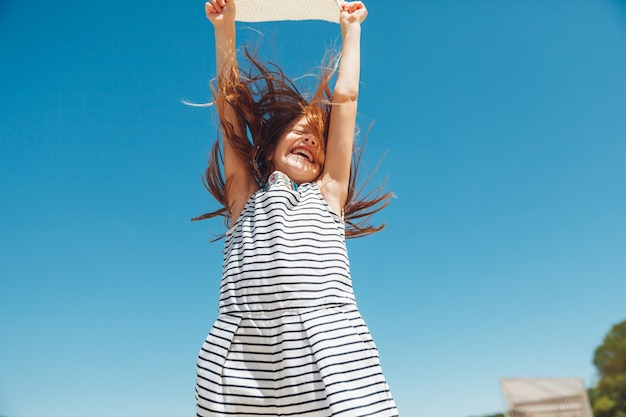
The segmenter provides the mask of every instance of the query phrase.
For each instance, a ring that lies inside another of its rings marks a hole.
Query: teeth
[[[296,154],[304,157],[310,161],[312,160],[312,154],[307,151],[303,149],[298,149],[293,153],[297,153]]]

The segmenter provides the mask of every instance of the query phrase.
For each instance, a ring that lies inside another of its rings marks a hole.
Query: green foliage
[[[600,378],[596,387],[589,390],[589,395],[595,417],[626,417],[626,321],[616,324],[606,336],[602,344],[595,351],[593,362],[598,371]]]
[[[611,415],[615,407],[615,403],[611,399],[606,396],[603,396],[596,399],[593,406],[594,415]]]
[[[613,375],[626,374],[626,320],[614,326],[605,338],[603,344],[596,349],[593,362],[601,375]]]

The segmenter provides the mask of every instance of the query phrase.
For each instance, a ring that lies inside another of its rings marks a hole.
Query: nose
[[[305,142],[306,142],[314,146],[317,144],[317,141],[315,137],[311,135],[308,135],[304,137]]]

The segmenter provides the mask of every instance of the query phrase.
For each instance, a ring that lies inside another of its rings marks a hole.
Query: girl
[[[220,121],[223,155],[219,143],[215,143],[206,176],[206,186],[224,207],[195,220],[221,215],[228,217],[231,226],[226,235],[218,317],[201,349],[197,365],[196,402],[198,416],[283,416],[324,417],[397,416],[397,410],[381,370],[377,350],[357,308],[352,288],[345,242],[345,235],[359,236],[375,232],[381,228],[343,219],[365,219],[386,205],[391,194],[381,192],[361,201],[353,201],[356,164],[351,164],[356,119],[360,64],[360,30],[368,12],[361,2],[343,3],[340,14],[342,52],[333,93],[329,89],[332,66],[323,73],[317,92],[307,101],[277,67],[268,68],[245,51],[252,65],[249,73],[241,74],[237,62],[235,40],[235,4],[233,0],[211,0],[205,5],[207,17],[214,26],[218,83],[214,95]]]

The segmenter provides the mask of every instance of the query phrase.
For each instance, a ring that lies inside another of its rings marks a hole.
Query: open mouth
[[[300,156],[304,158],[309,162],[313,162],[313,156],[311,152],[304,148],[299,147],[295,148],[291,151],[292,154]]]

